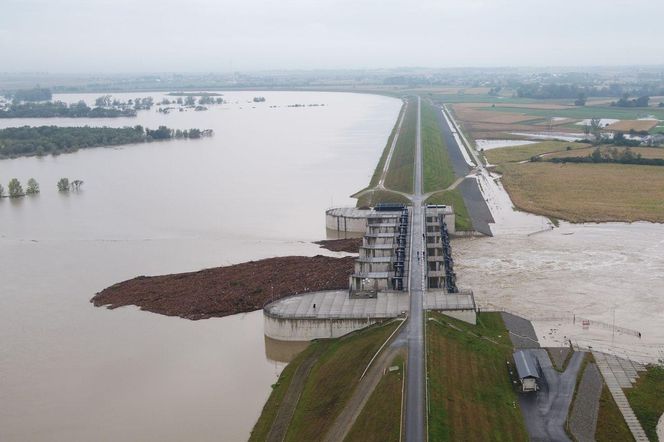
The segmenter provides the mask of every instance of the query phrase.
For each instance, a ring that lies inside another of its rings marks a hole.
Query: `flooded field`
[[[196,322],[124,308],[112,311],[93,307],[88,300],[107,285],[136,276],[181,272],[281,255],[332,254],[308,242],[325,238],[324,210],[332,204],[354,204],[348,195],[367,183],[399,113],[401,101],[380,96],[331,93],[261,92],[224,92],[228,104],[212,106],[206,112],[174,112],[140,111],[137,118],[99,119],[42,119],[0,120],[0,126],[35,125],[134,125],[213,129],[216,136],[198,140],[178,140],[121,147],[89,149],[61,156],[0,161],[0,180],[37,178],[41,186],[40,196],[0,202],[0,441],[102,440],[179,441],[245,441],[281,369],[294,350],[265,347],[262,311]],[[57,193],[56,182],[61,176],[85,180],[81,192]],[[56,100],[93,102],[98,94],[54,96]],[[119,99],[151,96],[159,102],[163,93],[114,94]],[[326,106],[292,108],[287,105],[313,103]],[[266,98],[266,103],[250,103],[257,94]]]
[[[532,144],[536,143],[535,141],[521,140],[485,139],[475,139],[476,148],[479,150],[487,150],[505,147],[519,146],[524,145]]]

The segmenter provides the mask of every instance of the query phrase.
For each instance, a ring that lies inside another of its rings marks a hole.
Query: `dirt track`
[[[295,256],[272,258],[224,267],[212,268],[194,272],[148,277],[142,276],[113,285],[96,294],[90,301],[96,306],[107,306],[111,309],[134,304],[144,310],[169,316],[177,316],[194,320],[223,316],[260,309],[269,301],[298,293],[347,288],[349,275],[353,272],[354,257],[334,258],[319,255],[312,257]]]

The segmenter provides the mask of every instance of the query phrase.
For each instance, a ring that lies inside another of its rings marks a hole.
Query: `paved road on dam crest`
[[[426,440],[426,419],[425,415],[426,393],[426,377],[424,343],[423,298],[423,260],[417,259],[418,253],[421,257],[424,248],[423,237],[422,178],[421,117],[421,104],[418,96],[418,103],[416,145],[416,156],[414,179],[414,194],[412,198],[412,220],[409,277],[410,305],[410,316],[406,331],[408,346],[407,376],[406,385],[405,434],[406,442],[421,442]]]

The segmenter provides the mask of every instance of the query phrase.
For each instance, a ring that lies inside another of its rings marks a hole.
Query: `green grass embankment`
[[[321,440],[329,429],[351,396],[366,366],[375,353],[399,324],[396,320],[365,329],[335,340],[331,340],[312,369],[306,383],[288,430],[285,441]]]
[[[318,350],[318,347],[328,345],[328,341],[314,341],[305,350],[298,355],[284,368],[277,381],[272,387],[272,391],[266,403],[263,408],[262,412],[250,435],[249,441],[265,441],[276,416],[280,405],[283,401],[294,374],[305,359]]]
[[[628,400],[633,410],[644,429],[648,437],[652,441],[658,441],[656,428],[659,420],[664,412],[664,367],[658,366],[649,366],[646,372],[641,374],[636,383],[631,389],[624,390]]]
[[[627,425],[621,412],[615,402],[607,386],[603,384],[603,387],[599,402],[598,417],[595,436],[596,442],[627,442],[634,441],[633,436]]]
[[[413,192],[413,180],[417,124],[417,103],[416,98],[409,98],[409,104],[406,109],[403,123],[391,161],[386,178],[385,183],[386,188],[395,190],[410,194]]]
[[[473,230],[472,221],[469,215],[462,196],[458,188],[452,190],[435,193],[426,200],[425,204],[448,205],[454,207],[455,217],[455,229],[458,231],[468,231]]]
[[[423,193],[436,192],[425,201],[426,204],[439,204],[450,205],[454,208],[455,216],[455,228],[459,231],[466,231],[474,229],[461,193],[458,189],[443,191],[453,184],[456,178],[447,148],[441,135],[440,119],[438,115],[440,110],[427,101],[422,101],[421,119],[422,123],[423,184]]]
[[[360,208],[372,207],[380,203],[401,203],[407,205],[411,204],[411,201],[403,195],[394,192],[383,190],[373,190],[365,193],[359,197],[356,206]]]
[[[448,152],[442,138],[438,115],[440,110],[424,99],[421,103],[421,121],[422,125],[421,134],[422,138],[423,172],[423,192],[426,193],[444,189],[450,186],[454,182],[456,178]]]
[[[528,438],[516,395],[506,369],[506,362],[511,361],[513,348],[501,317],[499,313],[484,313],[480,315],[476,326],[459,321],[438,313],[430,312],[426,317],[435,319],[427,321],[427,362],[429,405],[429,441],[481,440],[506,441],[526,441]]]
[[[396,442],[400,441],[402,393],[404,369],[404,358],[398,355],[390,365],[399,367],[398,371],[386,372],[362,410],[344,442]]]
[[[406,110],[406,104],[403,104],[399,113],[396,121],[391,133],[383,150],[382,154],[373,174],[370,182],[369,187],[370,188],[377,186],[380,180],[391,146],[396,135],[398,130],[399,122],[403,114]]]

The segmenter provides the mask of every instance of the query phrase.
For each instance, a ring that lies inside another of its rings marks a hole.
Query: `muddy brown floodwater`
[[[343,255],[322,249],[311,242],[325,237],[324,212],[331,204],[354,205],[348,195],[366,185],[397,118],[402,101],[381,96],[335,93],[250,91],[221,92],[226,104],[209,106],[208,112],[175,112],[139,111],[137,118],[99,119],[3,119],[0,127],[27,125],[100,125],[214,129],[215,137],[83,150],[61,156],[0,161],[0,181],[5,185],[14,176],[24,183],[32,176],[41,184],[41,195],[0,203],[0,441],[246,441],[290,350],[267,348],[261,311],[195,321],[149,313],[128,305],[111,311],[93,306],[88,299],[107,286],[141,275],[160,275],[185,272],[280,256]],[[62,176],[86,182],[80,192],[60,194],[55,185]],[[92,104],[99,94],[56,95],[53,99]],[[152,96],[157,103],[166,97],[163,93],[138,92],[112,95],[121,100]],[[326,104],[314,107],[287,107],[293,104]],[[253,96],[265,96],[265,103],[252,103]]]
[[[615,325],[637,330],[642,333],[642,338],[629,340],[617,339],[613,343],[611,333],[577,328],[566,332],[566,336],[589,343],[595,347],[602,346],[638,359],[651,360],[664,356],[664,232],[664,225],[647,223],[621,224],[617,223],[578,225],[562,223],[560,228],[532,235],[499,235],[492,238],[464,239],[454,240],[453,247],[460,286],[474,290],[476,301],[482,306],[498,306],[528,315],[544,317],[549,313],[572,312],[579,316],[612,324],[615,311]],[[544,339],[552,339],[556,335],[545,329]],[[549,325],[553,328],[559,327],[553,322]]]

